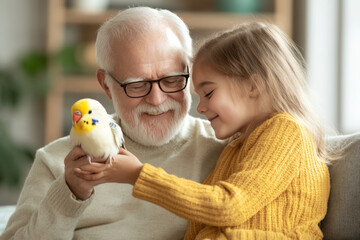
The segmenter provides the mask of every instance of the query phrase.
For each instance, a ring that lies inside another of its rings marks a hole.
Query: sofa
[[[360,132],[350,135],[344,135],[327,138],[327,144],[332,147],[344,147],[344,152],[341,159],[338,160],[329,166],[331,181],[331,190],[328,205],[328,211],[324,219],[320,224],[320,226],[323,231],[325,240],[356,240],[360,239]],[[12,206],[0,206],[0,235],[6,227],[6,223],[14,210],[15,210],[15,206],[11,205]]]
[[[324,220],[320,223],[324,234],[324,239],[329,240],[360,240],[360,132],[350,135],[346,135],[329,138],[327,143],[333,147],[344,147],[344,151],[341,159],[338,160],[331,165],[329,167],[331,183],[331,189],[328,204],[328,210]]]

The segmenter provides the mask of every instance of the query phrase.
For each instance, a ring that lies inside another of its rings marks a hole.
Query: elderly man
[[[166,10],[160,10],[144,7],[126,9],[105,23],[99,30],[96,43],[97,58],[100,68],[96,73],[99,83],[113,103],[116,113],[116,119],[124,130],[127,149],[134,154],[144,163],[150,163],[178,176],[201,182],[213,168],[218,157],[224,146],[223,142],[216,140],[208,122],[188,116],[191,100],[188,80],[190,61],[192,53],[192,42],[186,25],[174,14]],[[187,222],[161,208],[131,196],[132,186],[112,183],[102,184],[95,186],[97,182],[87,182],[77,177],[73,169],[88,163],[85,154],[80,147],[72,148],[68,136],[51,143],[37,151],[36,158],[27,178],[16,208],[1,239],[158,239],[181,239],[185,233]]]

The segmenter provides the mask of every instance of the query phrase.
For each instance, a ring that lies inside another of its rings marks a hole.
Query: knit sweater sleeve
[[[74,199],[65,181],[63,170],[53,168],[50,162],[56,159],[46,159],[50,156],[45,153],[41,148],[36,155],[35,160],[26,180],[14,213],[10,218],[1,239],[72,239],[78,221],[81,214],[90,203],[92,198],[85,201],[78,201]]]
[[[285,191],[294,177],[298,174],[300,161],[303,156],[304,149],[302,136],[304,133],[297,124],[291,121],[283,121],[281,118],[266,122],[256,129],[248,138],[236,156],[230,161],[236,161],[234,173],[223,180],[218,181],[213,185],[200,184],[168,174],[161,169],[145,164],[132,192],[134,196],[157,204],[186,219],[214,226],[236,226],[247,220]],[[217,165],[215,170],[229,168],[229,165]],[[227,147],[221,157],[226,159]],[[214,178],[217,173],[213,172]]]

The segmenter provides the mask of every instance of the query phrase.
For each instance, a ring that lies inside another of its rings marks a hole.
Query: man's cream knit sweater
[[[186,231],[187,221],[153,204],[131,197],[132,186],[121,184],[110,183],[97,186],[91,198],[85,201],[78,201],[74,199],[64,180],[64,159],[72,147],[67,136],[52,143],[37,151],[36,157],[25,183],[17,205],[16,211],[10,219],[1,240],[10,239],[47,239],[134,239],[138,240],[145,239],[182,239]],[[125,137],[127,149],[134,154],[144,163],[148,163],[164,169],[168,172],[184,178],[191,179],[201,183],[214,167],[219,156],[225,144],[215,139],[212,129],[208,122],[188,116],[185,121],[181,131],[170,143],[160,147],[148,147],[140,145]]]

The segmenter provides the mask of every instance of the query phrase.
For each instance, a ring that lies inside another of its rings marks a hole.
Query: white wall
[[[343,1],[342,14],[342,29],[341,34],[342,38],[341,45],[341,71],[340,75],[341,79],[341,87],[340,91],[341,99],[340,108],[341,106],[340,117],[340,129],[346,133],[360,130],[360,1],[356,0],[347,0]]]
[[[338,122],[337,118],[338,112],[338,104],[337,100],[338,92],[337,88],[338,74],[338,7],[337,0],[308,0],[307,4],[306,52],[308,68],[308,76],[312,99],[317,106],[319,113],[326,122],[334,128],[338,128]]]
[[[307,0],[306,51],[306,57],[308,65],[308,77],[313,100],[318,107],[319,112],[328,125],[345,134],[360,131],[360,48],[359,44],[360,40],[360,2],[357,0]]]

